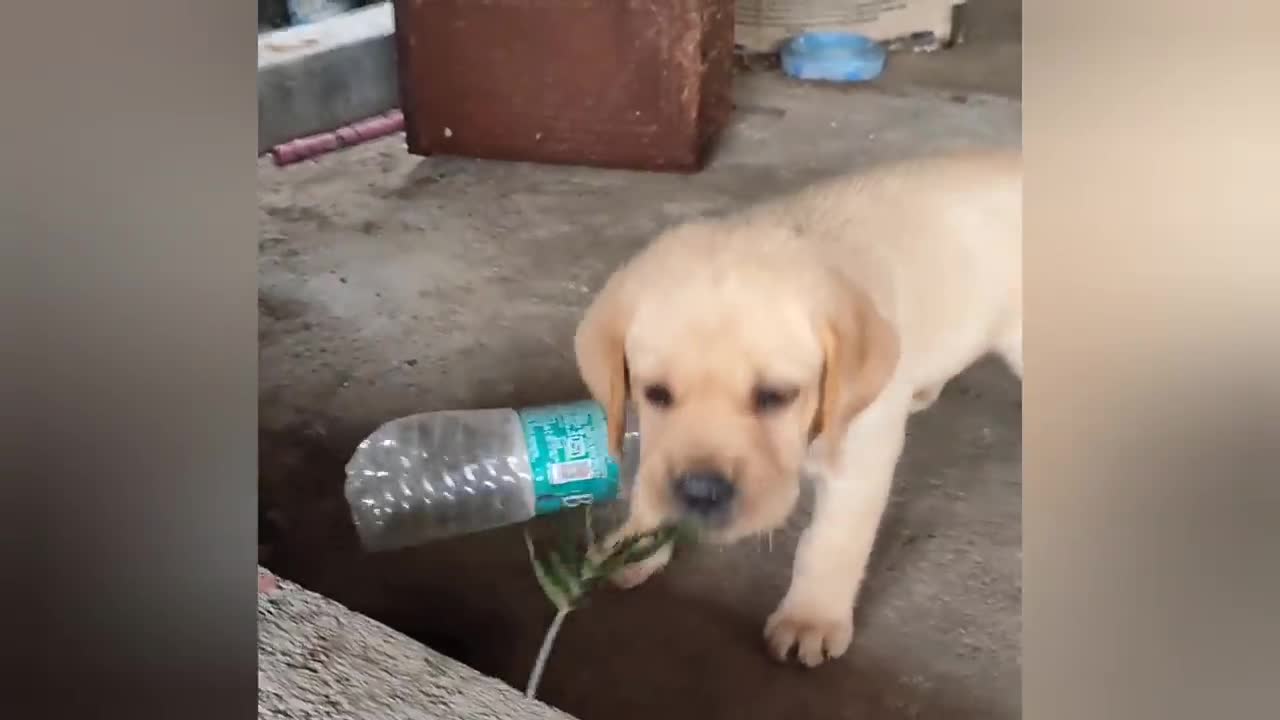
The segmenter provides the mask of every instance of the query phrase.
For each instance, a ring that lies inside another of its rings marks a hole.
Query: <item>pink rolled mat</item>
[[[366,142],[401,131],[404,127],[403,113],[399,109],[330,131],[300,138],[275,146],[271,151],[272,159],[277,166],[285,166],[342,148]]]

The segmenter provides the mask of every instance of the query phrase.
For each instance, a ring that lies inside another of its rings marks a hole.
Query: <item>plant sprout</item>
[[[570,612],[582,606],[585,596],[601,582],[626,566],[645,560],[662,548],[684,534],[679,527],[666,526],[621,540],[602,558],[593,558],[590,550],[595,543],[589,506],[586,511],[586,533],[587,547],[585,551],[579,548],[573,538],[566,536],[558,549],[547,551],[545,561],[538,557],[531,539],[526,529],[525,539],[535,576],[542,590],[557,611],[545,635],[534,665],[526,690],[526,697],[534,698],[553,644],[565,619]]]

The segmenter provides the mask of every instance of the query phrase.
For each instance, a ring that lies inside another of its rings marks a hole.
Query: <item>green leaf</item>
[[[626,554],[624,564],[630,564],[647,559],[675,540],[677,530],[673,527],[664,527],[647,536],[642,537]]]
[[[584,506],[584,533],[587,548],[595,547],[596,541],[593,525],[593,518],[592,509],[593,505],[589,504]]]
[[[580,576],[584,582],[590,585],[603,577],[600,565],[593,557],[589,549],[583,556],[581,562],[581,572]]]
[[[625,565],[624,559],[625,555],[635,542],[629,539],[625,539],[617,543],[611,550],[609,554],[602,559],[595,567],[594,577],[605,578],[611,576]]]
[[[698,542],[700,538],[697,527],[689,524],[681,524],[674,527],[672,542],[679,544],[693,544]]]
[[[563,592],[552,579],[548,571],[539,560],[536,555],[532,541],[527,531],[525,531],[525,540],[534,573],[539,585],[550,602],[560,611],[567,611],[571,608],[571,604]]]
[[[675,529],[671,527],[663,527],[649,532],[625,538],[614,547],[608,557],[600,563],[597,572],[600,577],[607,577],[627,566],[647,559],[675,539]]]
[[[592,556],[591,549],[596,547],[589,505],[586,509],[585,530],[588,542],[586,552],[582,551],[573,537],[567,533],[562,537],[559,549],[550,551],[546,566],[538,557],[527,529],[524,534],[526,545],[535,576],[544,593],[557,610],[557,614],[545,637],[527,687],[526,694],[530,697],[534,696],[552,644],[565,617],[571,611],[586,604],[586,595],[597,581],[611,575],[627,565],[647,559],[667,545],[689,536],[690,529],[677,526],[662,527],[650,532],[624,538],[614,546],[606,557],[597,561]]]
[[[563,592],[570,604],[574,603],[582,595],[584,590],[579,568],[573,567],[565,560],[559,552],[551,551],[549,555],[551,574],[557,585]]]
[[[664,526],[648,532],[624,538],[615,544],[607,556],[602,559],[593,559],[589,551],[583,552],[569,534],[562,537],[559,549],[549,552],[545,563],[537,557],[532,540],[526,531],[525,540],[536,577],[544,593],[556,608],[566,612],[581,606],[587,593],[599,582],[629,565],[646,560],[665,546],[675,541],[687,531],[678,526]]]
[[[579,544],[579,540],[573,533],[568,526],[564,525],[561,529],[559,547],[559,552],[562,563],[572,569],[572,576],[579,577],[581,573],[581,559],[584,554]],[[569,562],[575,558],[580,558],[575,562]]]

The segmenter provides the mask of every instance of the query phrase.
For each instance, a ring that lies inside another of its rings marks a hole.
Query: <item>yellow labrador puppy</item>
[[[773,654],[812,666],[845,653],[852,640],[854,605],[902,448],[907,417],[934,402],[945,383],[987,353],[997,353],[1022,376],[1021,154],[1013,150],[963,153],[893,164],[825,182],[727,218],[696,221],[668,230],[613,275],[588,309],[574,339],[579,370],[591,394],[607,410],[611,449],[619,454],[627,400],[636,402],[642,442],[628,520],[611,541],[678,519],[699,523],[714,541],[730,542],[782,526],[798,498],[802,468],[817,478],[817,507],[798,545],[789,590],[764,627]],[[626,588],[660,570],[671,555],[665,552],[625,569],[613,580]]]

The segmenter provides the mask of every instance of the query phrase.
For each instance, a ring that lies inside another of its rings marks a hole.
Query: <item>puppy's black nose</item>
[[[684,507],[692,513],[704,516],[715,514],[727,508],[736,493],[734,487],[723,474],[712,470],[698,470],[680,475],[675,482],[675,495]]]

